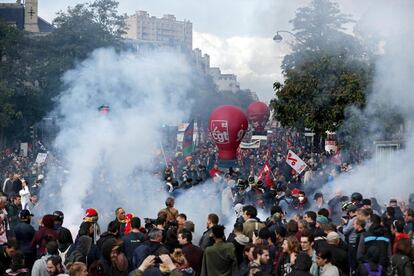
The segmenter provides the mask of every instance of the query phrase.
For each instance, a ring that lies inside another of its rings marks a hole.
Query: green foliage
[[[336,131],[343,122],[345,107],[352,105],[363,108],[366,98],[365,94],[369,85],[371,69],[367,54],[355,38],[343,32],[343,25],[351,21],[348,17],[341,14],[336,4],[326,0],[313,0],[309,7],[299,9],[295,18],[291,21],[298,37],[304,43],[298,43],[294,46],[292,54],[285,56],[282,67],[285,80],[284,84],[276,82],[273,87],[276,92],[276,98],[270,103],[275,111],[275,118],[285,126],[295,127],[299,129],[309,128],[320,135],[324,135],[325,131]]]
[[[117,14],[118,2],[111,0],[96,0],[91,4],[81,4],[68,8],[66,12],[59,12],[53,23],[55,27],[53,32],[45,36],[34,36],[0,21],[0,72],[1,76],[0,89],[0,138],[6,137],[10,140],[27,139],[28,129],[54,108],[54,100],[62,89],[61,78],[64,72],[74,67],[76,63],[86,58],[96,49],[102,47],[113,47],[119,50],[124,48],[121,36],[125,28],[123,20],[124,16]]]

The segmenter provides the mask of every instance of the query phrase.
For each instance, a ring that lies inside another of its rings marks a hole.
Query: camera
[[[159,256],[156,256],[154,259],[154,263],[157,264],[161,264],[162,262],[162,261]]]
[[[144,218],[145,226],[144,225],[145,229],[149,230],[153,228],[156,223],[156,219],[146,218]]]

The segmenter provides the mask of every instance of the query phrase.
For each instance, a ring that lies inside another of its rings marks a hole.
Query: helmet
[[[55,211],[54,210],[53,215],[56,216],[59,221],[63,221],[64,217],[64,216],[63,212],[59,211]]]
[[[346,201],[344,202],[343,202],[341,207],[342,211],[347,211],[348,208],[352,205],[353,205],[351,201]]]
[[[353,202],[358,201],[356,202],[361,202],[363,199],[363,197],[361,193],[355,192],[351,195],[351,201]]]

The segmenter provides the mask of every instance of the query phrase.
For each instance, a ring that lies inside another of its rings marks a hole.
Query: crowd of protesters
[[[119,207],[114,210],[114,219],[102,229],[99,224],[99,210],[92,208],[87,209],[76,234],[65,228],[64,214],[58,210],[43,216],[38,225],[32,222],[32,210],[37,205],[39,191],[44,180],[44,170],[32,160],[21,158],[16,154],[9,154],[0,199],[0,274],[9,275],[252,275],[312,275],[316,276],[357,275],[414,275],[413,267],[414,255],[413,248],[414,194],[405,202],[392,199],[384,205],[368,195],[363,195],[355,191],[338,191],[333,198],[326,199],[321,192],[322,185],[328,185],[339,173],[352,173],[352,165],[359,160],[345,158],[331,152],[317,151],[306,139],[294,132],[279,132],[275,131],[260,148],[241,150],[238,155],[238,166],[226,169],[220,168],[217,164],[215,147],[209,143],[198,146],[191,156],[184,157],[179,155],[172,159],[163,171],[162,177],[171,196],[159,204],[160,209],[153,219],[139,218]],[[201,229],[204,225],[194,225],[195,218],[189,217],[175,208],[174,196],[184,190],[198,185],[215,185],[221,204],[220,213],[211,213],[205,218],[206,228],[200,239],[195,240],[194,228]],[[282,153],[292,150],[307,163],[308,169],[300,175],[288,166]],[[259,175],[264,166],[269,166],[270,173]]]

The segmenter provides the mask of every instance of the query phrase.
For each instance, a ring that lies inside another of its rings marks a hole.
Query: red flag
[[[271,177],[271,169],[267,161],[259,172],[258,176],[258,180],[261,180],[265,182],[267,187],[268,187],[272,186],[273,182],[273,181]]]

